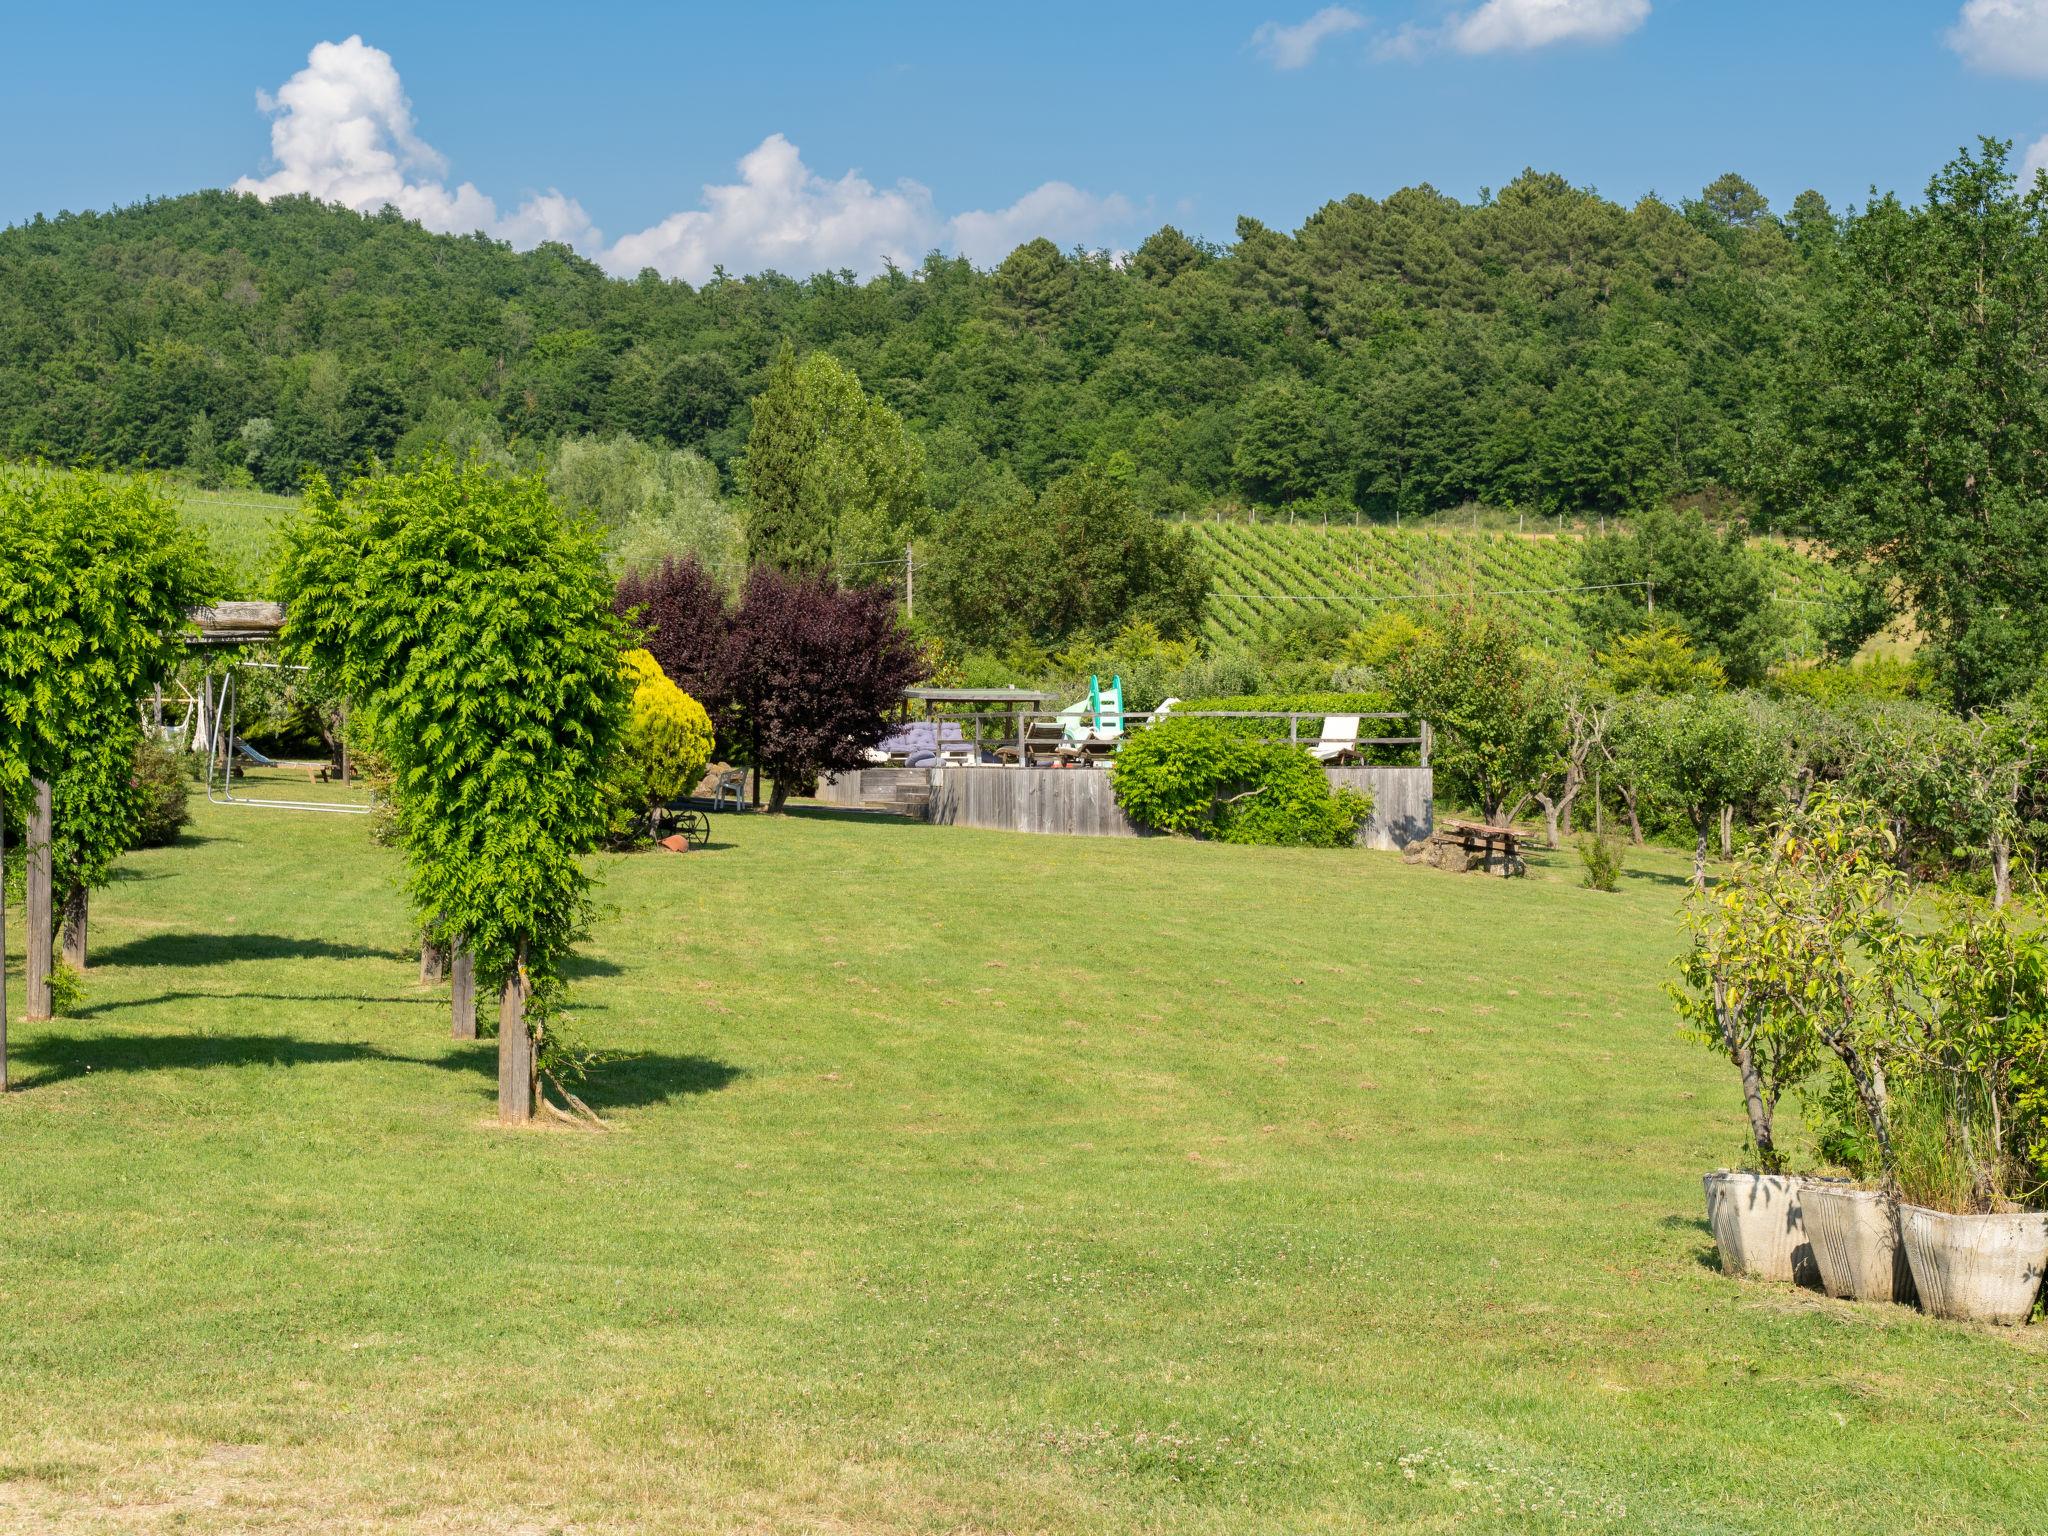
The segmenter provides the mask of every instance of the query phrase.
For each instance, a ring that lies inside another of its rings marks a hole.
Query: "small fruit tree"
[[[288,610],[284,641],[295,654],[331,669],[374,722],[374,744],[390,765],[410,896],[423,919],[473,951],[480,983],[499,991],[499,1111],[508,1123],[532,1118],[542,1073],[561,1041],[547,1029],[561,1002],[561,968],[587,907],[588,878],[579,861],[607,832],[607,776],[627,715],[628,684],[598,535],[555,507],[540,476],[507,475],[437,456],[398,473],[357,478],[339,495],[320,477],[310,481],[300,516],[286,528],[278,591]]]
[[[172,501],[149,479],[119,480],[92,473],[0,472],[0,820],[29,821],[28,1016],[49,1016],[53,906],[66,914],[67,948],[74,965],[84,961],[86,893],[103,882],[135,834],[140,804],[132,773],[140,697],[169,670],[178,652],[187,612],[211,595],[204,547],[182,527]]]
[[[1389,679],[1403,711],[1430,722],[1436,739],[1434,766],[1447,787],[1477,807],[1489,825],[1509,826],[1546,778],[1564,735],[1560,704],[1547,670],[1527,650],[1525,633],[1505,614],[1488,608],[1451,611],[1388,666]]]

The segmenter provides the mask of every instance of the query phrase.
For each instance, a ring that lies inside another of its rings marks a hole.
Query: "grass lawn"
[[[1651,854],[1618,896],[1588,892],[1554,859],[1517,884],[1410,869],[1393,857],[1040,838],[830,816],[718,817],[711,851],[607,859],[605,903],[577,988],[581,1034],[620,1053],[588,1087],[613,1133],[495,1128],[491,1046],[449,1042],[443,1001],[421,990],[390,855],[357,819],[199,806],[180,846],[130,857],[94,909],[97,964],[79,1017],[13,1031],[18,1091],[1,1104],[0,1529],[43,1532],[911,1532],[2022,1531],[2048,1527],[2048,1329],[1976,1330],[1723,1277],[1712,1263],[1698,1175],[1737,1151],[1741,1116],[1730,1073],[1680,1038],[1663,996],[1682,859]]]

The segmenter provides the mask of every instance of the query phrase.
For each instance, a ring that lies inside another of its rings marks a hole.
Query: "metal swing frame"
[[[261,766],[275,766],[275,761],[257,753],[239,740],[235,728],[238,715],[238,691],[235,685],[235,673],[244,668],[302,672],[310,669],[280,662],[230,662],[220,675],[217,696],[210,675],[200,678],[199,729],[211,729],[206,745],[206,794],[210,804],[353,815],[369,815],[373,807],[367,803],[325,802],[235,795],[232,788],[234,753],[239,752]],[[215,777],[216,765],[219,770],[218,786]]]

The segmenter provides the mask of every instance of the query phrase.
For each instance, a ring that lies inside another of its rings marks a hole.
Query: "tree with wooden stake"
[[[214,595],[204,547],[182,525],[173,502],[151,479],[116,480],[91,472],[49,473],[18,470],[0,473],[0,815],[27,827],[27,1019],[46,1019],[52,1011],[53,924],[59,893],[66,914],[67,954],[76,967],[86,961],[86,892],[107,880],[113,861],[132,841],[139,809],[132,769],[140,699],[167,675],[178,653],[188,611]]]
[[[541,1080],[560,1082],[562,1064],[573,1059],[561,1037],[562,967],[586,911],[589,882],[579,859],[599,845],[606,831],[606,772],[625,720],[624,629],[614,614],[597,531],[562,514],[539,476],[513,476],[435,456],[399,472],[358,478],[338,494],[321,478],[310,481],[299,517],[285,528],[278,590],[288,609],[283,642],[292,655],[332,669],[365,712],[376,748],[389,763],[410,894],[423,928],[458,938],[454,964],[499,993],[499,1114],[505,1123],[524,1123],[542,1106]]]

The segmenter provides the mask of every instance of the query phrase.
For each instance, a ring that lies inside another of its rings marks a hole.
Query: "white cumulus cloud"
[[[575,201],[554,190],[530,199],[512,215],[502,219],[494,201],[467,181],[452,189],[442,179],[446,160],[417,136],[411,106],[390,56],[353,35],[341,43],[323,42],[312,48],[306,65],[273,94],[259,91],[257,104],[272,117],[271,150],[276,169],[265,178],[241,177],[233,188],[266,199],[279,195],[302,194],[368,211],[389,205],[434,231],[463,233],[480,230],[528,245],[555,238],[592,252],[601,245],[601,235]]]
[[[1312,61],[1323,43],[1335,37],[1360,30],[1367,25],[1365,16],[1345,6],[1332,4],[1301,22],[1289,26],[1271,20],[1258,27],[1252,35],[1252,43],[1277,70],[1302,69]]]
[[[1100,197],[1061,181],[1047,182],[1003,210],[966,212],[953,217],[947,226],[951,247],[981,266],[991,265],[1025,241],[1044,236],[1063,246],[1089,243],[1105,228],[1127,224],[1138,212],[1120,193]]]
[[[1449,23],[1448,36],[1452,47],[1467,53],[1532,50],[1564,42],[1612,42],[1638,29],[1651,14],[1651,0],[1487,0],[1483,5]]]
[[[798,148],[778,132],[739,160],[740,182],[703,187],[703,208],[674,213],[649,229],[619,239],[607,257],[607,265],[626,272],[648,267],[698,283],[721,264],[736,274],[768,268],[795,274],[849,267],[871,273],[887,261],[909,266],[937,243],[940,224],[929,189],[907,179],[881,190],[853,171],[834,181],[818,176],[803,163]]]
[[[2048,78],[2048,0],[1967,0],[1946,36],[1947,44],[1973,68],[1987,73],[2034,78]]]
[[[700,203],[608,245],[577,200],[554,189],[529,196],[509,215],[471,182],[448,186],[446,160],[420,137],[401,79],[388,54],[354,37],[313,47],[307,65],[274,93],[258,93],[259,106],[271,116],[271,173],[240,178],[234,189],[266,198],[299,192],[368,212],[389,205],[434,231],[463,233],[479,230],[523,248],[550,240],[565,242],[622,275],[650,266],[665,275],[702,283],[719,266],[736,275],[772,268],[793,275],[845,268],[870,276],[888,263],[912,267],[931,249],[949,247],[986,266],[1017,245],[1042,234],[1064,244],[1097,242],[1132,219],[1137,211],[1122,195],[1097,196],[1063,181],[1049,181],[1005,208],[943,215],[928,188],[908,178],[879,187],[853,169],[835,179],[813,172],[787,137],[772,133],[739,161],[737,182],[704,186]]]
[[[2024,155],[2020,172],[2022,188],[2030,188],[2038,172],[2048,169],[2048,136],[2044,136],[2029,147]]]

